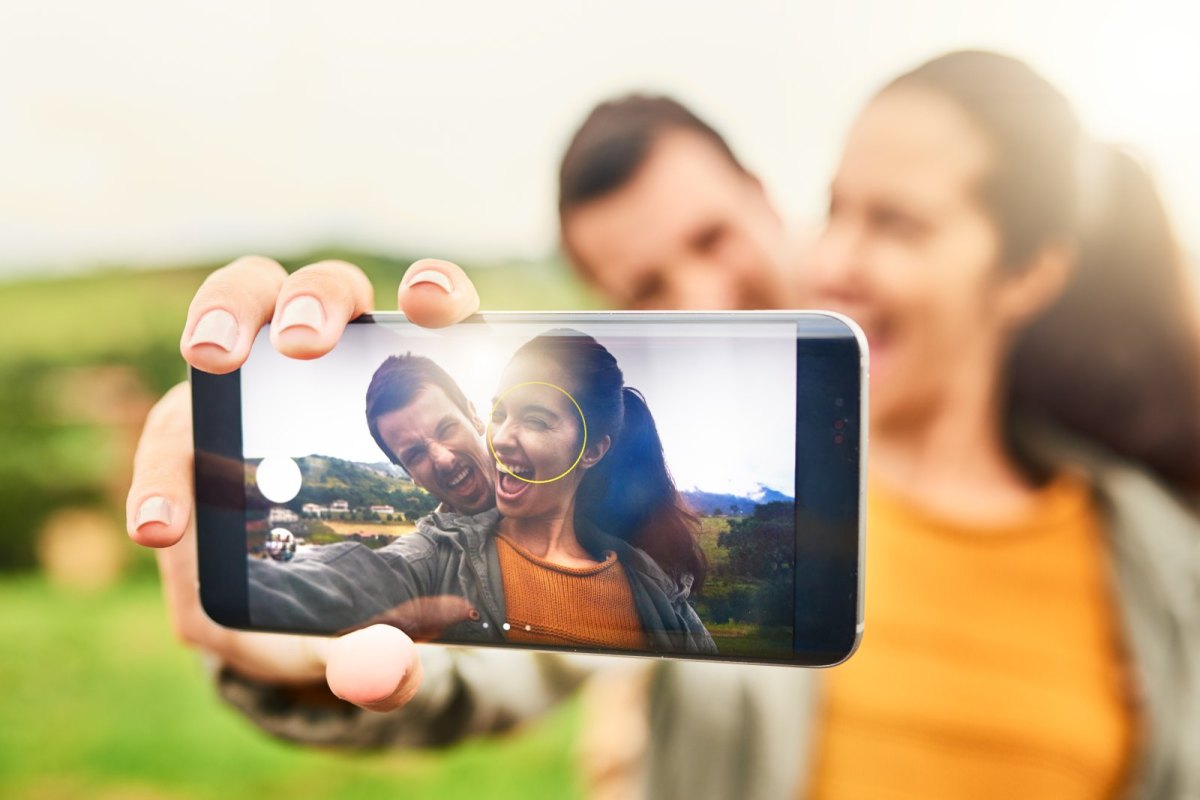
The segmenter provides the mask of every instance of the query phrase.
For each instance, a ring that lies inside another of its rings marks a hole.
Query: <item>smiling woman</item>
[[[509,401],[494,415],[492,444],[499,462],[533,468],[534,478],[551,476],[555,467],[567,465],[579,452],[579,464],[558,482],[566,485],[547,490],[569,501],[563,516],[573,515],[575,529],[591,525],[626,540],[649,554],[670,576],[697,589],[702,585],[707,567],[696,539],[698,522],[679,495],[665,461],[656,423],[641,393],[625,385],[621,370],[612,354],[592,337],[566,328],[538,336],[517,351],[501,379],[501,396]],[[504,498],[502,487],[498,492],[498,506],[506,517],[514,516],[516,497]],[[522,426],[520,413],[511,423],[505,413],[510,409],[527,412],[529,421]],[[544,384],[570,388],[569,393]],[[539,417],[540,409],[550,413]]]
[[[707,566],[697,540],[699,524],[680,496],[667,469],[654,421],[641,395],[624,384],[620,368],[611,353],[590,336],[564,328],[538,336],[518,349],[503,374],[488,431],[488,443],[498,464],[496,490],[500,565],[510,616],[519,620],[515,636],[527,641],[626,647],[639,638],[634,629],[686,634],[687,650],[715,651],[711,638],[686,600],[692,588],[701,586]],[[661,613],[663,589],[674,619]],[[648,595],[656,602],[638,601]]]

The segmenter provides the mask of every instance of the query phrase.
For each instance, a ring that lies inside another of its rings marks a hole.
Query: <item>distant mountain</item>
[[[793,497],[761,485],[759,490],[750,495],[738,495],[727,493],[716,493],[699,490],[686,490],[681,493],[693,510],[704,516],[711,516],[719,512],[726,515],[742,515],[751,513],[757,505],[778,501],[793,502]]]
[[[757,503],[762,504],[773,502],[792,502],[795,498],[760,484],[760,490],[753,495]]]
[[[378,462],[369,464],[360,465],[372,469],[380,474],[389,477],[393,477],[402,480],[411,482],[411,478],[403,468],[390,462]]]

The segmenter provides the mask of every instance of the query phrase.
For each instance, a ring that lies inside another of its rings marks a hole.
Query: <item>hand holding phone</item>
[[[861,627],[861,551],[863,346],[852,323],[820,312],[601,313],[488,314],[436,333],[386,313],[360,317],[348,327],[335,351],[307,363],[279,357],[264,329],[243,368],[226,376],[193,371],[201,595],[209,616],[233,628],[328,634],[387,618],[439,642],[810,665],[836,664],[853,652]]]
[[[399,707],[411,699],[421,681],[421,662],[411,639],[398,628],[379,624],[333,639],[239,631],[219,626],[206,616],[200,604],[197,582],[190,391],[184,383],[166,394],[152,411],[140,440],[127,507],[127,526],[132,540],[156,550],[172,628],[183,642],[212,654],[245,676],[280,684],[326,681],[333,694],[364,708],[381,711]],[[276,333],[275,347],[288,358],[310,358],[332,349],[349,319],[375,306],[370,283],[358,268],[344,262],[320,262],[288,274],[276,261],[251,255],[210,274],[192,301],[181,341],[181,352],[191,366],[220,374],[240,367],[259,328],[298,297],[318,298],[322,313],[317,329],[297,324]],[[452,263],[427,259],[413,263],[398,286],[398,303],[409,318],[430,326],[447,325],[476,311],[479,299],[468,277]],[[409,286],[414,277],[431,269],[440,273],[440,285],[452,280],[452,292],[426,280]]]

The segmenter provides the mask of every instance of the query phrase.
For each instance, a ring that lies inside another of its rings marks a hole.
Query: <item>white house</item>
[[[269,524],[274,524],[296,522],[299,520],[299,515],[295,512],[287,508],[281,507],[272,507],[269,512],[268,517]]]
[[[348,513],[350,510],[348,501],[339,499],[332,502],[330,506],[330,511],[334,513]]]

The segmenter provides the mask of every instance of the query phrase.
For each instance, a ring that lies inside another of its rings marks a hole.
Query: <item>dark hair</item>
[[[434,360],[410,353],[388,357],[374,373],[366,394],[366,415],[371,435],[380,448],[393,463],[402,466],[398,458],[384,442],[378,430],[378,418],[384,414],[407,406],[419,390],[430,385],[440,387],[451,401],[468,417],[472,416],[470,404],[458,384]]]
[[[697,134],[711,142],[739,169],[744,169],[723,137],[686,107],[670,97],[632,94],[601,103],[592,110],[572,138],[562,158],[559,173],[559,215],[561,223],[569,212],[581,205],[604,196],[624,186],[643,164],[653,146],[663,134],[672,131],[687,131]]]
[[[1022,416],[1044,417],[1146,467],[1177,489],[1200,491],[1200,326],[1185,272],[1184,260],[1151,177],[1135,159],[1120,149],[1088,141],[1066,99],[1046,80],[1017,59],[989,52],[963,51],[939,57],[901,76],[886,87],[921,86],[943,94],[968,114],[992,145],[994,158],[980,194],[999,231],[1004,269],[1021,270],[1048,244],[1075,244],[1078,256],[1075,271],[1061,298],[1019,333],[1008,362],[1006,412],[1010,421]]]
[[[694,592],[702,587],[708,566],[697,539],[700,521],[677,490],[665,461],[661,440],[651,413],[641,392],[624,385],[624,376],[612,354],[592,337],[572,329],[558,329],[538,336],[523,345],[513,356],[513,360],[529,357],[548,359],[570,376],[572,393],[586,419],[589,439],[596,441],[606,435],[612,438],[609,450],[584,476],[577,491],[575,516],[578,530],[585,531],[584,521],[643,550],[669,575],[679,582],[690,575]]]

